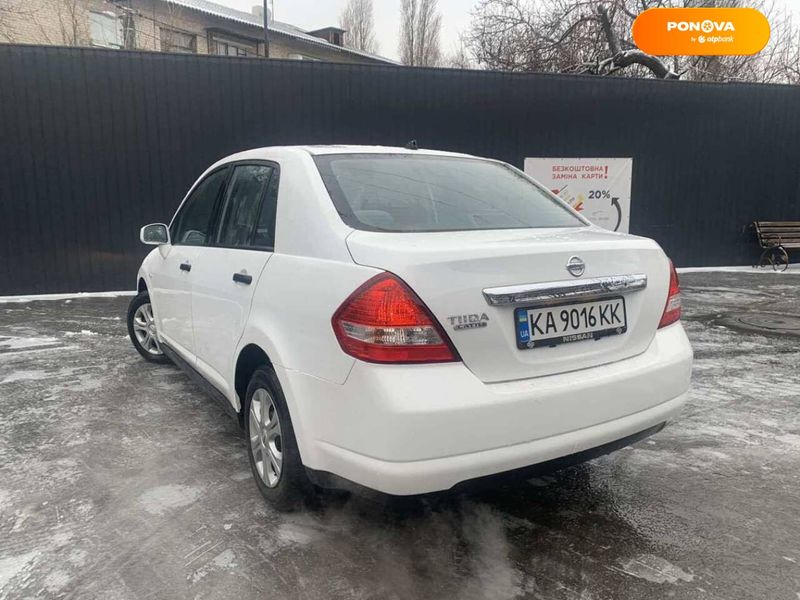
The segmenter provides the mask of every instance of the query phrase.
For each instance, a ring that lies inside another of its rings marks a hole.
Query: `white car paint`
[[[194,364],[194,343],[193,322],[191,309],[192,279],[190,273],[181,269],[180,264],[193,264],[198,248],[187,246],[164,245],[153,251],[146,261],[151,258],[153,253],[157,253],[159,261],[150,260],[151,264],[157,264],[159,268],[148,271],[148,287],[153,299],[153,305],[158,307],[158,318],[159,336],[187,357],[187,360]]]
[[[451,337],[467,367],[482,381],[493,382],[540,376],[550,373],[585,368],[630,357],[643,352],[652,340],[664,306],[647,302],[648,297],[665,298],[669,275],[663,252],[653,240],[633,237],[593,227],[576,229],[492,230],[392,235],[355,230],[346,240],[355,262],[391,271],[409,283],[443,324],[449,315],[464,313],[486,313],[492,325],[513,323],[513,308],[487,306],[481,293],[484,288],[540,281],[557,281],[569,276],[564,267],[570,256],[579,255],[587,264],[583,278],[644,272],[649,275],[648,291],[626,297],[629,331],[626,335],[609,337],[600,344],[565,344],[549,349],[545,356],[537,352],[517,350],[514,327],[491,326],[450,332]]]
[[[202,257],[198,262],[196,275],[193,279],[191,306],[194,328],[194,344],[196,359],[196,369],[229,398],[235,394],[229,377],[238,345],[246,325],[254,292],[258,289],[263,270],[272,256],[271,252],[243,249],[213,248],[201,248]],[[254,282],[248,285],[231,281],[233,272],[252,276]]]
[[[656,329],[666,302],[670,276],[668,259],[654,241],[589,226],[553,229],[523,229],[414,233],[391,233],[356,230],[342,221],[312,158],[322,154],[365,153],[467,157],[459,154],[377,147],[266,147],[237,154],[216,163],[206,173],[231,161],[270,160],[280,167],[274,252],[212,247],[158,246],[144,261],[138,275],[151,292],[159,336],[218,389],[238,412],[243,404],[234,386],[237,360],[244,348],[255,344],[267,354],[283,387],[304,465],[389,494],[414,494],[447,489],[461,481],[542,462],[617,440],[672,419],[686,400],[693,354],[680,322]],[[648,288],[627,294],[628,330],[625,334],[532,350],[516,349],[512,307],[487,305],[481,290],[498,286],[571,280],[564,264],[576,254],[587,263],[583,278],[646,273]],[[461,361],[437,364],[373,364],[346,355],[334,334],[330,319],[357,287],[384,270],[398,275],[422,299],[456,347]],[[486,327],[454,331],[449,316],[474,313],[488,316]],[[244,270],[254,278],[249,287],[231,281],[231,274]],[[192,271],[178,271],[179,263],[190,260]]]

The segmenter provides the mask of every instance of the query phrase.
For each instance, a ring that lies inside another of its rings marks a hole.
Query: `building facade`
[[[93,47],[246,57],[265,56],[265,47],[262,6],[255,6],[250,14],[205,0],[24,0],[0,0],[9,6],[0,15],[0,42]],[[275,58],[353,63],[395,63],[389,59],[345,47],[346,32],[336,27],[328,27],[310,32],[270,18],[268,32],[270,58]]]

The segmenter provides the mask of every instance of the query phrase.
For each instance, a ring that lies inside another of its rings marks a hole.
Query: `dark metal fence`
[[[631,232],[656,238],[680,266],[748,264],[757,256],[752,234],[742,228],[753,219],[800,219],[800,87],[694,83],[551,75],[537,75],[224,58],[68,48],[0,45],[0,294],[132,289],[138,264],[147,249],[138,243],[138,228],[147,222],[168,220],[185,191],[206,166],[223,156],[249,147],[304,143],[356,143],[400,145],[415,137],[422,147],[455,150],[502,159],[521,167],[526,156],[634,157]]]

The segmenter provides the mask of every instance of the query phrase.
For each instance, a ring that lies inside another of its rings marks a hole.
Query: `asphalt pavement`
[[[316,506],[291,514],[277,514],[264,503],[251,479],[243,441],[235,424],[175,367],[146,364],[130,346],[123,319],[129,297],[0,303],[0,598],[333,598],[386,598],[697,599],[800,600],[800,274],[724,273],[683,274],[684,323],[696,353],[691,401],[676,421],[652,438],[593,462],[529,481],[519,488],[401,503],[330,493]]]

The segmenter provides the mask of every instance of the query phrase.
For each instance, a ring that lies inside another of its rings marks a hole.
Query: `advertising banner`
[[[632,168],[633,158],[539,158],[525,158],[524,171],[568,203],[594,224],[613,231],[629,232]]]

